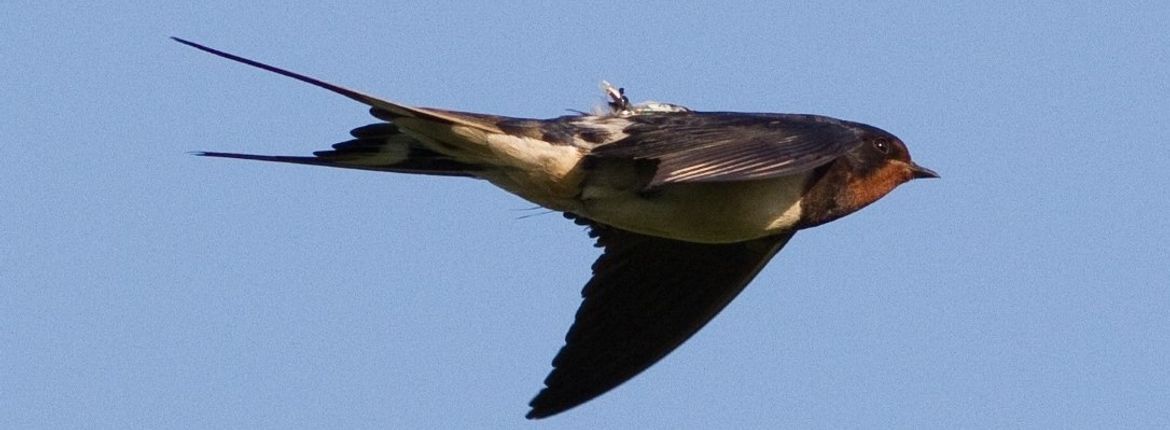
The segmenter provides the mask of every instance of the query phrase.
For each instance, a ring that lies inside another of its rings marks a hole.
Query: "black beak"
[[[913,174],[913,179],[932,178],[938,178],[940,177],[937,173],[930,169],[920,166],[915,163],[911,162],[910,165],[910,169]]]

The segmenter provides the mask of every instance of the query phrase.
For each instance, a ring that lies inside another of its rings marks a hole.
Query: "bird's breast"
[[[580,198],[585,216],[612,226],[644,234],[686,241],[708,243],[729,243],[755,239],[795,228],[801,218],[801,197],[805,187],[805,175],[796,175],[748,181],[679,183],[666,184],[651,190],[641,190],[626,181],[613,178],[599,178],[595,175],[584,183]]]

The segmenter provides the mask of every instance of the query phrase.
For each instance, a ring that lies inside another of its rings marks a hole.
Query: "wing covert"
[[[854,124],[828,117],[814,115],[713,112],[681,112],[677,113],[652,113],[627,117],[633,122],[623,130],[628,135],[624,139],[595,148],[589,156],[596,158],[620,158],[638,160],[652,160],[657,163],[656,172],[647,187],[670,183],[691,182],[740,181],[788,175],[816,168],[833,160],[862,142],[860,131]]]

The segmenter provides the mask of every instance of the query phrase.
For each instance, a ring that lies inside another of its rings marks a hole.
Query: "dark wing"
[[[314,152],[314,156],[281,156],[215,152],[195,152],[201,156],[267,161],[367,170],[447,176],[472,176],[480,169],[476,166],[459,162],[429,149],[415,139],[401,132],[393,123],[376,123],[354,129],[349,132],[354,139],[332,145],[332,150]]]
[[[700,329],[728,304],[787,242],[794,233],[789,233],[738,243],[713,245],[678,241],[642,235],[595,223],[588,219],[576,218],[579,224],[589,225],[599,247],[604,247],[604,253],[593,265],[594,276],[582,290],[584,300],[566,337],[566,344],[553,360],[554,369],[545,380],[546,387],[530,402],[529,418],[547,417],[584,403],[627,381],[671,352]]]
[[[647,188],[667,183],[737,181],[782,176],[809,170],[830,162],[861,143],[859,124],[816,115],[736,113],[721,112],[645,113],[628,117],[632,123],[623,130],[628,136],[618,141],[595,148],[589,156],[602,159],[611,158],[656,161],[656,171]]]

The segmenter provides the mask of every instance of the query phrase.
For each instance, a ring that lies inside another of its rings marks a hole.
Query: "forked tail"
[[[502,118],[492,116],[407,106],[384,100],[300,74],[245,58],[172,36],[175,41],[218,56],[292,78],[330,91],[370,106],[372,115],[389,122],[373,124],[357,128],[350,132],[354,139],[333,145],[333,150],[315,152],[313,157],[303,156],[279,156],[216,152],[195,152],[202,156],[281,162],[358,169],[450,176],[474,176],[481,168],[479,155],[486,152],[467,136],[503,133],[495,124]]]
[[[396,126],[390,123],[376,123],[350,130],[353,139],[332,145],[332,150],[316,151],[313,156],[284,156],[202,151],[193,153],[199,156],[266,161],[377,171],[445,176],[458,176],[475,177],[481,166],[456,161],[450,157],[436,152],[428,148],[415,139],[405,134]]]

